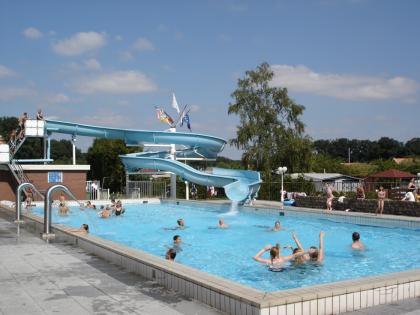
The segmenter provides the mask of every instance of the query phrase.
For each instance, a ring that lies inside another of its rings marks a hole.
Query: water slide
[[[46,120],[45,129],[48,134],[57,133],[85,136],[110,139],[122,139],[127,145],[136,146],[146,144],[157,144],[163,145],[174,144],[179,146],[176,152],[176,156],[181,157],[197,157],[213,159],[221,152],[226,144],[224,139],[201,134],[180,132],[154,131],[123,129],[112,128],[96,126],[51,120]],[[219,187],[225,189],[225,193],[230,200],[238,202],[244,202],[255,197],[259,189],[261,181],[259,172],[253,171],[213,168],[210,173],[197,170],[183,163],[172,159],[169,151],[161,151],[151,152],[146,152],[129,154],[119,156],[128,171],[135,171],[141,168],[154,169],[171,172],[180,176],[187,181],[201,185]]]

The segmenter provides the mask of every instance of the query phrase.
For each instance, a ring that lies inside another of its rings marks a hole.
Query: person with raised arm
[[[270,271],[284,271],[284,264],[289,261],[294,260],[295,258],[304,254],[303,252],[298,252],[298,253],[286,256],[280,256],[280,244],[276,244],[276,246],[272,246],[270,243],[261,249],[253,258],[254,260],[267,265]],[[268,250],[270,254],[270,259],[266,259],[261,257]]]

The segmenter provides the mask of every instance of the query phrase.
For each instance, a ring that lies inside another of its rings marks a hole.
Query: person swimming
[[[225,223],[223,218],[222,218],[218,220],[218,225],[214,227],[209,227],[209,229],[225,229],[229,228],[229,225]]]
[[[172,228],[162,228],[165,230],[182,230],[186,228],[184,220],[181,218],[177,220],[177,226]]]
[[[174,248],[169,248],[166,253],[165,255],[165,259],[167,260],[174,261],[176,256],[177,252]]]
[[[282,230],[286,230],[286,228],[282,227],[280,221],[278,220],[276,220],[273,227],[272,227],[265,225],[253,225],[256,227],[261,228],[265,228],[267,232],[277,232]]]
[[[89,225],[87,224],[83,224],[79,227],[81,228],[75,229],[69,229],[68,231],[75,233],[89,233]]]
[[[364,245],[360,240],[360,234],[357,232],[353,232],[352,237],[353,242],[351,246],[353,250],[365,250],[365,246]]]
[[[173,238],[173,247],[172,247],[177,253],[182,251],[183,249],[181,248],[182,240],[181,236],[177,235],[176,234]]]

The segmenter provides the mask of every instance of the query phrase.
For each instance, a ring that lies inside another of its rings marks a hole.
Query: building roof
[[[388,169],[390,170],[383,171],[369,176],[369,177],[376,178],[411,178],[416,177],[416,175],[406,172],[394,169]]]
[[[360,180],[359,178],[346,175],[338,173],[294,173],[290,175],[293,179],[297,179],[299,176],[303,176],[306,179],[311,179],[314,181],[320,181],[333,180],[339,178],[344,177],[349,179]]]
[[[413,162],[414,160],[413,158],[409,157],[407,158],[393,158],[393,161],[397,164],[399,164],[407,162]]]

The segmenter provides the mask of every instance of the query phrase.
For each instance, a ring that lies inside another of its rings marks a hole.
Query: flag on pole
[[[189,112],[187,112],[183,117],[181,123],[181,128],[185,122],[185,125],[186,123],[188,129],[191,131],[191,127],[190,123]]]
[[[162,122],[167,123],[172,126],[172,125],[174,122],[174,121],[170,115],[161,108],[156,107],[156,112],[158,120],[160,120]]]
[[[173,92],[172,99],[172,107],[176,110],[179,115],[180,111],[176,98],[174,93]]]

